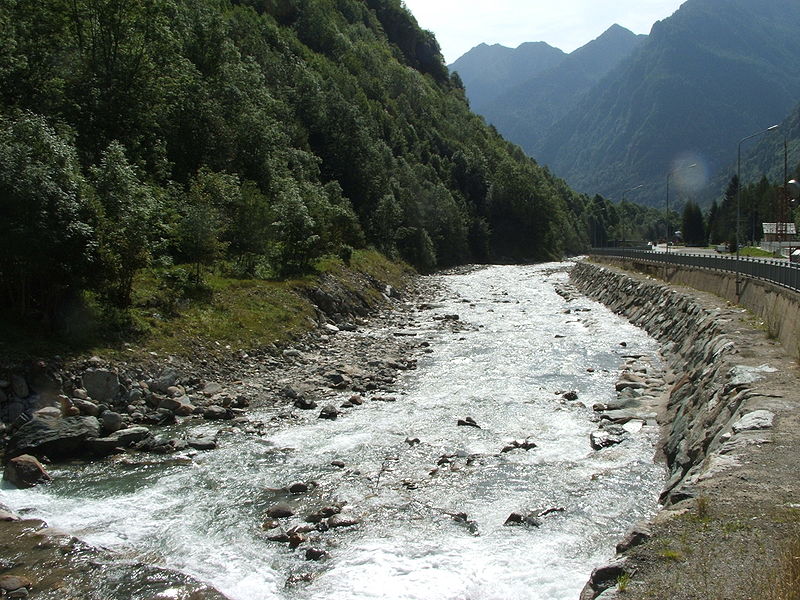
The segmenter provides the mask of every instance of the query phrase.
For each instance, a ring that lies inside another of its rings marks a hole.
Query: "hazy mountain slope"
[[[543,42],[525,43],[514,49],[497,44],[493,45],[482,44],[472,49],[453,63],[450,67],[451,72],[457,72],[464,83],[471,106],[474,111],[483,114],[484,107],[494,99],[519,83],[560,63],[567,56],[564,52]]]
[[[520,83],[483,106],[481,113],[508,139],[522,146],[530,156],[537,156],[546,131],[577,104],[580,97],[637,48],[647,36],[638,36],[619,25],[613,25],[604,34],[568,55],[556,66],[527,80]]]
[[[800,98],[800,40],[795,23],[800,22],[800,4],[795,0],[689,0],[670,18],[655,24],[647,41],[627,60],[581,99],[577,106],[551,129],[537,158],[581,190],[590,190],[617,197],[625,187],[646,183],[639,199],[655,204],[663,202],[666,174],[682,155],[713,173],[735,156],[737,139],[783,119]]]

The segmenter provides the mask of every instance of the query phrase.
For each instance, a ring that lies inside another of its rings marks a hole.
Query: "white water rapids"
[[[419,341],[430,341],[433,352],[420,357],[418,369],[402,376],[395,402],[370,401],[332,421],[316,420],[316,411],[297,423],[272,424],[263,437],[236,430],[221,438],[219,449],[195,455],[188,465],[168,462],[126,467],[105,462],[52,468],[53,484],[23,491],[3,489],[0,501],[96,545],[112,549],[124,560],[149,562],[181,571],[211,584],[234,600],[312,599],[359,600],[576,600],[592,569],[614,557],[614,546],[631,524],[653,514],[665,472],[653,462],[655,431],[647,427],[617,446],[594,452],[589,443],[593,403],[611,400],[624,355],[657,356],[656,342],[594,301],[579,299],[568,303],[553,290],[568,279],[563,264],[531,266],[496,266],[476,269],[464,274],[437,276],[446,292],[420,315]],[[331,555],[321,562],[304,561],[304,549],[268,541],[261,526],[266,508],[277,499],[267,490],[310,479],[318,482],[317,497],[346,504],[343,514],[361,519],[359,526],[328,531],[313,543]],[[511,512],[537,512],[551,508],[565,509],[543,516],[539,527],[503,526]],[[434,317],[459,314],[463,332],[440,327]],[[530,438],[537,448],[500,453],[510,440]],[[286,586],[287,575],[313,573],[311,582]],[[248,417],[268,422],[277,408],[252,410]],[[555,393],[577,389],[579,402],[567,402]],[[464,417],[471,416],[481,428],[455,426]],[[466,512],[472,528],[452,518]],[[345,462],[345,469],[330,466],[333,459]],[[450,462],[436,467],[441,456],[450,455]],[[420,444],[410,446],[405,439],[418,437]],[[213,431],[205,424],[194,427],[199,431]],[[368,331],[339,335],[371,335]]]

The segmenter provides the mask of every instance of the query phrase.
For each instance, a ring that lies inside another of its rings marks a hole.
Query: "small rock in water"
[[[206,407],[203,411],[203,415],[205,419],[212,420],[228,420],[233,418],[233,414],[227,409],[222,406],[214,405]]]
[[[524,514],[514,512],[516,513],[511,513],[504,523],[505,526],[525,526],[538,527],[541,525],[541,521],[537,517],[532,514]]]
[[[295,482],[288,486],[288,491],[293,494],[300,494],[305,493],[309,491],[309,485],[305,482]]]
[[[286,518],[290,517],[294,515],[294,510],[289,504],[285,503],[279,503],[270,507],[267,511],[267,516],[275,519],[282,518]]]
[[[569,401],[574,401],[578,399],[578,392],[574,390],[566,392],[561,396],[566,400]]]
[[[262,529],[266,530],[270,530],[275,529],[279,526],[279,522],[276,520],[272,518],[266,518],[262,524]]]
[[[351,527],[360,524],[361,521],[358,518],[345,516],[340,514],[336,514],[328,518],[327,522],[327,526],[331,529]]]
[[[288,577],[285,584],[286,587],[290,587],[298,584],[299,583],[304,583],[311,582],[314,576],[313,573],[304,573],[300,574],[294,574]]]
[[[197,438],[191,438],[187,440],[188,446],[194,449],[204,451],[215,449],[217,446],[217,442],[213,438],[209,437],[199,437]]]
[[[312,547],[306,550],[305,555],[306,560],[311,560],[318,561],[324,558],[328,557],[328,553],[321,549]]]
[[[619,444],[629,437],[628,433],[623,427],[616,425],[609,425],[601,429],[590,434],[590,442],[593,449],[598,450],[615,445]]]
[[[326,405],[321,411],[318,418],[322,419],[333,420],[337,419],[339,413],[335,406],[331,405]]]
[[[510,452],[517,449],[528,451],[537,447],[536,443],[528,439],[520,441],[516,439],[502,449],[500,453],[505,453]]]
[[[467,513],[458,513],[453,516],[453,520],[457,523],[464,526],[471,534],[478,535],[478,525],[476,521],[469,519]]]
[[[312,410],[317,407],[317,403],[311,398],[304,396],[300,396],[295,399],[294,404],[295,407],[302,410]]]
[[[343,461],[339,460],[334,460],[329,464],[334,467],[339,468],[343,468],[345,467],[345,463]]]
[[[421,443],[419,438],[412,438],[408,437],[405,439],[405,443],[412,447],[420,444]]]
[[[472,417],[467,416],[463,419],[459,419],[457,422],[457,426],[467,426],[476,428],[480,429],[480,427],[475,421]]]

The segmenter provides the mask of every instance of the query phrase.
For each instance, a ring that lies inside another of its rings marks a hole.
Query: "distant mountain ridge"
[[[692,173],[703,176],[729,171],[735,163],[737,142],[743,137],[786,119],[800,99],[800,36],[795,25],[800,21],[800,2],[790,0],[687,0],[672,16],[654,24],[651,33],[624,56],[624,48],[616,56],[618,62],[587,87],[587,72],[570,64],[606,36],[569,55],[551,70],[540,72],[497,97],[480,111],[498,130],[579,191],[619,199],[625,189],[644,184],[642,189],[626,198],[659,207],[665,203],[667,174],[678,164],[698,164]],[[708,198],[700,189],[684,192],[675,188],[675,202],[690,196],[703,200]],[[746,143],[745,154],[762,140]],[[616,34],[609,29],[609,40]]]
[[[499,95],[512,88],[522,79],[530,78],[559,64],[567,55],[561,50],[553,47],[544,42],[528,42],[514,49],[497,44],[492,45],[482,44],[472,49],[450,65],[451,72],[458,72],[465,86],[472,109],[482,115],[483,108]]]
[[[572,109],[581,97],[640,45],[647,36],[634,34],[616,23],[599,37],[564,57],[559,64],[524,81],[498,96],[484,107],[482,114],[509,140],[522,146],[529,155],[536,156],[539,152],[543,136],[549,128]]]
[[[797,68],[800,55],[800,40],[794,24],[800,21],[800,4],[794,0],[763,0],[755,4],[747,0],[688,0],[673,16],[655,24],[647,41],[618,69],[605,78],[550,130],[536,157],[581,190],[618,197],[625,188],[645,183],[642,198],[659,205],[663,202],[666,175],[681,156],[691,156],[712,174],[730,163],[736,152],[737,139],[784,119],[800,96],[800,72]]]

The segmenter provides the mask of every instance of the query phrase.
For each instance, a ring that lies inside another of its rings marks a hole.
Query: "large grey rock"
[[[108,454],[119,448],[127,448],[150,437],[151,433],[148,428],[139,426],[124,429],[120,429],[105,437],[86,440],[86,445],[89,450],[98,454]]]
[[[92,400],[97,403],[107,403],[112,401],[118,395],[120,388],[120,383],[117,373],[106,369],[89,369],[82,376],[82,380],[83,386]]]
[[[757,410],[745,415],[732,425],[734,432],[739,433],[743,431],[754,431],[772,428],[775,415],[771,412],[766,410]]]
[[[37,457],[64,458],[79,455],[86,439],[100,436],[100,424],[97,418],[89,416],[77,416],[65,418],[48,418],[34,417],[29,421],[21,426],[10,438],[6,451],[6,457],[11,458],[25,454],[30,454]]]
[[[108,434],[113,433],[123,428],[123,420],[121,414],[110,410],[106,410],[101,415],[102,428],[104,433]]]
[[[40,483],[50,481],[51,477],[46,471],[41,463],[33,456],[25,454],[20,456],[15,457],[7,462],[2,478],[18,488],[23,489],[33,487]]]

